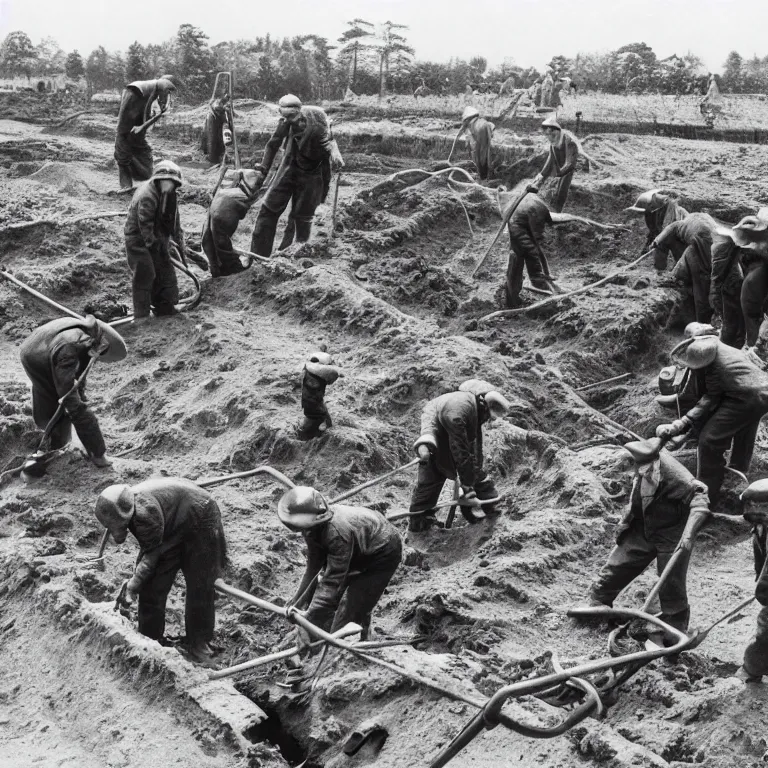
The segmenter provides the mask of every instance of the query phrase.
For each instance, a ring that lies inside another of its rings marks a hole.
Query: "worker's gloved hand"
[[[312,640],[311,635],[302,626],[296,625],[296,640],[299,656],[304,657],[310,653],[310,647]],[[303,617],[305,612],[300,612]]]
[[[332,170],[336,172],[342,169],[345,165],[341,154],[336,147],[331,153],[330,161]]]
[[[130,619],[133,610],[135,606],[136,598],[136,591],[132,588],[131,580],[125,580],[122,585],[115,602],[115,610],[120,612],[124,616]]]
[[[656,429],[656,436],[662,439],[669,439],[683,433],[687,427],[687,423],[680,419],[678,419],[671,423],[659,425]]]
[[[481,506],[481,502],[477,497],[475,490],[470,486],[466,486],[462,485],[462,491],[461,502],[463,506],[478,508]]]
[[[417,447],[417,453],[420,465],[426,465],[429,463],[431,456],[428,446],[422,444]]]

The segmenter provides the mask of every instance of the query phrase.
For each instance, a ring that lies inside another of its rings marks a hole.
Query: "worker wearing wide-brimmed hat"
[[[305,611],[304,615],[310,622],[327,631],[334,631],[350,622],[361,624],[363,640],[369,637],[372,612],[400,563],[402,555],[402,540],[397,530],[382,514],[363,507],[338,504],[330,505],[323,495],[311,487],[298,486],[288,491],[278,502],[278,517],[289,530],[302,533],[307,546],[307,566],[300,583],[289,604]],[[297,628],[300,649],[307,646],[311,639],[304,629]]]
[[[698,373],[700,390],[704,393],[695,406],[679,419],[671,423],[659,426],[656,431],[659,437],[667,438],[682,434],[692,427],[699,428],[697,478],[708,485],[711,503],[717,502],[726,466],[725,454],[731,445],[730,466],[743,473],[749,472],[758,427],[761,419],[768,411],[768,374],[752,363],[743,352],[725,344],[712,334],[688,338],[671,351],[672,361]]]
[[[551,115],[541,123],[541,129],[547,137],[550,143],[548,157],[544,166],[533,182],[532,186],[536,191],[548,177],[552,176],[557,179],[556,189],[550,207],[553,212],[561,212],[566,202],[578,159],[579,155],[579,143],[571,133],[562,129],[555,116]]]
[[[84,395],[85,381],[75,390],[71,391],[77,379],[85,370],[91,357],[96,357],[105,363],[122,361],[128,353],[122,337],[110,326],[89,314],[85,319],[64,318],[51,321],[37,328],[21,345],[20,356],[23,367],[32,384],[33,418],[38,427],[45,429],[59,407],[59,400],[66,395],[63,401],[63,410],[50,431],[49,440],[50,450],[56,450],[70,443],[72,425],[92,461],[98,468],[111,465],[106,455],[106,445],[96,416],[88,406]]]
[[[667,225],[683,219],[688,215],[688,211],[681,207],[674,198],[658,189],[651,189],[639,195],[634,205],[624,209],[629,212],[644,214],[645,223],[648,229],[648,235],[643,251],[644,254],[650,247],[655,238],[660,234]],[[679,258],[679,253],[675,258]]]
[[[489,381],[470,379],[462,384],[457,392],[449,392],[431,400],[425,405],[421,415],[421,435],[413,444],[420,461],[417,483],[412,494],[410,512],[424,513],[410,516],[409,527],[410,531],[421,531],[435,523],[434,509],[446,480],[459,480],[465,502],[459,508],[469,523],[477,522],[486,516],[479,511],[491,514],[497,512],[494,504],[483,505],[483,499],[495,499],[499,493],[483,468],[482,425],[492,420],[503,418],[508,412],[511,404]]]
[[[117,543],[123,543],[130,531],[139,543],[140,550],[133,574],[124,584],[119,596],[117,608],[129,609],[138,597],[138,628],[140,633],[159,642],[164,642],[166,602],[178,571],[182,571],[186,585],[185,608],[186,641],[190,657],[196,661],[206,662],[212,654],[209,644],[213,636],[215,622],[214,583],[222,574],[226,559],[226,545],[219,507],[209,492],[187,479],[175,477],[153,478],[133,486],[122,484],[109,486],[99,495],[95,507],[95,516],[108,530]]]
[[[659,593],[663,621],[682,631],[687,630],[690,613],[686,587],[687,568],[696,534],[709,518],[709,503],[706,485],[698,480],[663,447],[662,440],[656,439],[628,442],[621,451],[616,468],[621,472],[632,471],[634,476],[628,508],[616,531],[616,544],[591,588],[591,604],[611,606],[620,593],[655,560],[660,575],[678,547],[685,550],[668,576]]]
[[[495,125],[481,117],[479,111],[474,106],[467,106],[463,111],[461,128],[459,132],[459,137],[466,131],[470,138],[470,152],[477,169],[480,180],[484,180],[488,178],[492,163],[492,139]]]
[[[311,352],[304,366],[302,378],[301,405],[304,413],[304,419],[299,431],[299,439],[308,440],[321,435],[332,426],[332,421],[324,402],[326,387],[336,381],[340,375],[341,371],[334,363],[333,357],[328,352],[324,344],[321,349]]]

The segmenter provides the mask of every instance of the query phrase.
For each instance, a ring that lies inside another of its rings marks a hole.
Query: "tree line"
[[[533,67],[521,67],[510,59],[490,70],[484,56],[438,62],[416,60],[414,49],[408,43],[406,26],[394,23],[375,24],[359,18],[348,22],[335,43],[314,34],[273,40],[269,35],[248,40],[240,39],[212,45],[204,31],[190,24],[182,24],[173,38],[161,44],[132,43],[125,52],[108,51],[101,45],[84,57],[77,50],[65,53],[52,37],[43,38],[36,46],[24,31],[10,32],[0,46],[0,76],[42,77],[63,74],[71,80],[85,82],[90,93],[122,88],[126,83],[170,73],[179,77],[187,100],[202,100],[210,95],[216,71],[233,71],[237,96],[274,101],[288,91],[308,100],[341,98],[350,90],[357,94],[412,93],[421,86],[421,93],[458,94],[468,90],[497,91],[504,82],[516,87],[528,87],[545,74]],[[659,59],[646,43],[632,43],[605,54],[578,53],[575,57],[555,56],[548,64],[556,78],[569,76],[579,88],[614,93],[638,92],[687,93],[706,90],[708,75],[699,58],[691,53]],[[768,57],[744,59],[735,51],[729,54],[718,82],[723,90],[733,92],[768,92]]]

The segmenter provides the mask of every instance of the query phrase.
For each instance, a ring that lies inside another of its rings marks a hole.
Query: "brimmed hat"
[[[540,128],[553,128],[561,131],[563,130],[556,118],[554,114],[547,117],[541,124]]]
[[[510,409],[510,404],[505,397],[495,390],[485,395],[485,402],[494,418],[502,418],[507,415]]]
[[[94,512],[96,517],[112,534],[117,543],[122,543],[127,535],[127,526],[134,513],[135,501],[133,492],[129,485],[122,484],[110,485],[103,490],[97,499]]]
[[[716,336],[707,335],[699,336],[684,340],[671,351],[670,356],[673,362],[695,370],[703,368],[712,363],[716,357],[719,341]]]
[[[323,351],[315,351],[310,354],[305,365],[306,370],[330,384],[338,379],[340,372],[339,368],[333,365],[334,361],[331,355]]]
[[[666,197],[660,194],[660,190],[655,189],[644,192],[638,196],[633,206],[624,209],[626,211],[644,213],[650,210],[655,210],[661,206],[666,201]]]
[[[474,107],[470,106],[466,106],[462,114],[462,121],[465,122],[471,118],[479,116],[480,114],[478,109]]]
[[[747,488],[740,496],[740,500],[743,502],[768,502],[768,478],[764,478],[751,483]]]
[[[733,228],[730,235],[734,241],[739,247],[751,250],[757,250],[762,245],[768,244],[768,207],[764,207],[759,210],[757,214],[745,217],[737,224]]]
[[[329,506],[327,500],[317,491],[313,488],[305,486],[297,486],[284,494],[278,502],[278,516],[282,523],[294,530],[309,530],[327,522],[333,517],[333,511]]]
[[[465,381],[457,388],[462,392],[470,392],[476,395],[485,395],[490,392],[496,390],[496,387],[487,381],[473,378]]]
[[[111,326],[107,323],[97,319],[92,315],[86,315],[84,326],[92,336],[97,337],[107,342],[108,346],[106,350],[99,356],[99,361],[104,362],[115,362],[123,360],[127,355],[127,347],[125,342],[121,335]]]
[[[259,172],[254,169],[242,169],[240,172],[240,177],[238,185],[244,193],[250,196],[254,195],[257,191],[256,186],[259,174]]]
[[[180,167],[174,162],[168,160],[164,160],[156,165],[152,178],[153,181],[166,179],[174,181],[178,189],[183,183],[183,179]]]
[[[169,90],[173,91],[176,90],[178,84],[177,82],[178,78],[176,76],[168,74],[163,74],[158,80],[163,80],[169,82],[171,86]]]
[[[684,330],[684,334],[687,338],[691,338],[703,336],[716,336],[719,334],[712,325],[707,323],[700,323],[694,321],[687,325]]]
[[[623,448],[632,458],[638,464],[646,464],[656,460],[660,454],[663,444],[660,438],[655,437],[643,440],[632,441],[624,444]]]

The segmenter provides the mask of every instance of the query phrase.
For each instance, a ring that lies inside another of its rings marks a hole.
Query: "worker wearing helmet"
[[[678,204],[675,199],[657,189],[652,189],[639,195],[634,205],[624,210],[631,212],[643,214],[648,231],[648,236],[643,250],[644,254],[651,246],[654,240],[663,230],[667,225],[683,219],[688,215],[688,211]],[[674,255],[675,261],[680,257],[680,252]]]
[[[493,132],[495,128],[494,124],[481,117],[479,112],[475,107],[467,106],[464,110],[462,117],[462,125],[459,132],[459,137],[466,131],[469,137],[470,150],[471,156],[477,168],[479,177],[482,181],[488,178],[492,160],[492,142]]]
[[[132,287],[134,323],[148,322],[151,308],[156,315],[171,315],[176,313],[175,305],[179,298],[178,284],[171,258],[171,249],[176,249],[184,260],[184,237],[180,222],[176,190],[183,184],[180,167],[169,161],[163,161],[158,164],[152,177],[138,188],[131,202],[124,230],[127,260],[133,274]]]
[[[308,620],[323,630],[334,631],[350,622],[361,624],[363,640],[369,638],[372,612],[400,563],[402,555],[402,540],[397,530],[382,514],[360,506],[330,505],[323,495],[311,487],[295,487],[286,493],[278,502],[278,517],[289,530],[301,533],[307,546],[307,566],[301,581],[289,604],[301,609],[308,605],[304,614]],[[299,647],[304,649],[311,640],[306,632],[298,627]]]
[[[285,144],[284,158],[262,202],[252,235],[251,252],[264,256],[271,256],[278,220],[291,202],[296,241],[305,242],[309,240],[314,213],[327,191],[324,182],[323,164],[329,164],[336,171],[345,165],[331,131],[326,113],[320,107],[304,106],[298,97],[288,94],[279,100],[280,119],[273,135],[267,143],[262,161],[256,168],[262,182],[268,173],[280,147]]]
[[[119,111],[114,156],[118,166],[120,187],[124,190],[131,190],[134,180],[145,181],[151,177],[153,169],[152,150],[146,139],[146,129],[139,130],[142,125],[150,119],[153,103],[157,102],[162,113],[168,108],[170,94],[177,89],[172,75],[164,75],[158,79],[132,82],[123,91]]]
[[[550,207],[553,212],[561,212],[566,202],[579,155],[579,143],[573,134],[562,129],[554,116],[550,116],[542,122],[541,127],[549,142],[549,152],[547,160],[541,171],[533,181],[532,187],[537,190],[548,177],[553,176],[557,181],[555,192]]]
[[[334,361],[331,355],[327,353],[327,349],[324,344],[321,349],[311,353],[304,367],[302,378],[301,403],[305,418],[299,431],[299,439],[308,440],[321,435],[332,426],[332,421],[324,402],[326,387],[336,381],[340,374],[339,368],[334,365]]]

